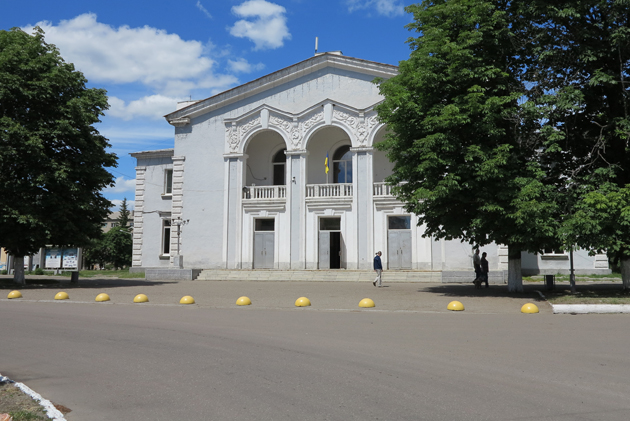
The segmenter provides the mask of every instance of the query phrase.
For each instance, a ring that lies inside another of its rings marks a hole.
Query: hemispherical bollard
[[[191,296],[185,296],[181,298],[180,303],[181,304],[195,304],[195,301],[193,297]]]
[[[375,304],[373,300],[368,298],[365,298],[361,300],[359,304],[359,307],[364,308],[370,308],[375,307]]]
[[[99,293],[95,299],[96,302],[101,302],[110,301],[110,299],[109,295],[105,293],[101,293],[100,295]]]
[[[521,311],[523,313],[530,314],[539,313],[539,309],[538,308],[535,304],[531,303],[527,303],[522,306]]]
[[[236,304],[240,306],[251,305],[252,303],[252,302],[248,297],[244,296],[241,297],[237,299]]]
[[[57,300],[62,300],[69,299],[69,295],[65,292],[59,292],[55,295],[54,299]]]
[[[135,296],[133,300],[134,303],[142,303],[149,302],[149,301],[148,297],[144,294],[139,294]]]
[[[14,290],[9,293],[7,297],[9,299],[22,298],[22,295],[20,291]]]
[[[464,307],[462,303],[458,301],[453,301],[448,304],[447,309],[453,311],[463,311],[464,309]]]
[[[301,297],[296,300],[295,305],[296,307],[300,307],[311,306],[311,304],[310,300],[306,297]]]

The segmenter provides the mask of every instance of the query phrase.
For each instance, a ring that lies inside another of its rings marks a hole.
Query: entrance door
[[[411,241],[410,216],[393,216],[389,218],[388,229],[388,263],[389,269],[411,269],[412,265],[411,252],[412,252]]]
[[[319,225],[319,269],[337,269],[341,268],[341,231],[340,233],[341,222],[340,218],[336,217],[331,218],[328,217],[324,218],[320,218]]]
[[[330,269],[330,231],[319,231],[319,269]]]
[[[274,268],[274,254],[275,244],[274,219],[257,219],[255,224],[254,243],[254,269],[270,269]]]

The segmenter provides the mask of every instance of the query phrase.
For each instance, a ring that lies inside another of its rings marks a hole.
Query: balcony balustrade
[[[250,200],[263,200],[282,199],[286,199],[286,186],[248,186],[243,189],[243,199]]]
[[[384,182],[377,182],[373,183],[373,196],[377,197],[378,196],[392,196],[391,191],[393,186],[390,185]]]
[[[349,184],[322,184],[306,185],[306,198],[341,197],[352,197],[353,193],[353,185],[348,183]]]

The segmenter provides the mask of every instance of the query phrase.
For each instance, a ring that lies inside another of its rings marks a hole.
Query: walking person
[[[481,282],[485,282],[486,289],[487,288],[489,288],[488,277],[489,270],[489,266],[488,262],[486,258],[487,254],[486,252],[483,252],[480,261],[482,275],[481,276]]]
[[[375,271],[377,275],[375,280],[373,281],[373,285],[376,286],[381,287],[382,285],[382,264],[380,256],[382,255],[381,251],[378,251],[374,259],[374,271]]]
[[[482,274],[481,265],[481,258],[479,254],[480,252],[479,248],[477,247],[473,256],[473,263],[475,274],[475,278],[472,283],[474,283],[479,280]]]

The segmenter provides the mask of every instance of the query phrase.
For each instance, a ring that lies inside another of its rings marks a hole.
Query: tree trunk
[[[14,282],[18,284],[25,285],[24,262],[24,256],[14,256]]]
[[[512,246],[508,246],[508,292],[523,292],[523,288],[521,266],[521,250],[516,248]]]
[[[624,257],[620,259],[620,265],[622,278],[623,288],[625,290],[630,290],[630,257]]]

